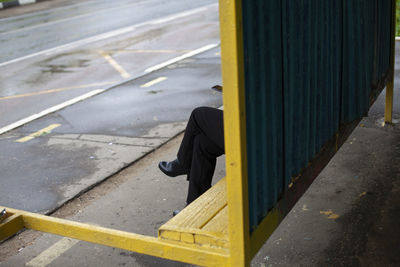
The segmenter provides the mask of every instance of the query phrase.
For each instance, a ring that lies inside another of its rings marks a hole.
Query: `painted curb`
[[[13,0],[15,1],[4,2],[0,3],[0,9],[4,9],[12,7],[20,6],[22,5],[31,4],[43,1],[47,1],[45,0]]]

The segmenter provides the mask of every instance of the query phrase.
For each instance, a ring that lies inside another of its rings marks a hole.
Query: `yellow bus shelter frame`
[[[160,239],[153,237],[122,231],[66,220],[9,208],[6,208],[8,217],[3,220],[0,225],[0,241],[16,233],[24,228],[63,236],[94,243],[136,252],[167,259],[174,260],[196,264],[204,266],[227,266],[229,255],[227,251],[223,249],[192,246]]]
[[[221,41],[224,94],[223,98],[224,104],[225,116],[224,120],[231,123],[225,123],[225,131],[230,133],[226,141],[227,171],[227,184],[229,215],[228,221],[230,244],[230,249],[208,246],[200,246],[171,241],[148,236],[96,226],[9,208],[6,208],[7,214],[0,223],[0,240],[4,240],[25,228],[72,238],[167,259],[185,262],[205,266],[248,266],[250,259],[250,241],[248,221],[247,180],[245,130],[243,63],[241,26],[241,1],[220,0]]]
[[[24,228],[50,233],[99,244],[172,260],[180,261],[205,266],[249,266],[250,261],[283,218],[276,209],[270,212],[250,237],[249,223],[246,145],[246,126],[244,74],[243,63],[243,41],[241,0],[219,0],[222,61],[224,117],[226,160],[229,244],[229,249],[209,246],[201,246],[165,240],[153,237],[95,226],[28,212],[7,208],[7,214],[0,223],[0,241],[13,235]],[[391,123],[394,70],[394,20],[393,20],[391,72],[389,79],[386,101],[385,121]],[[393,13],[396,8],[393,4]]]

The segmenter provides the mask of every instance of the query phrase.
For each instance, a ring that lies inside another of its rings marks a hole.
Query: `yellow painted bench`
[[[219,181],[201,196],[185,208],[173,218],[159,228],[158,235],[158,239],[180,242],[202,246],[207,246],[223,248],[229,248],[228,227],[228,213],[226,191],[226,178],[223,178]]]

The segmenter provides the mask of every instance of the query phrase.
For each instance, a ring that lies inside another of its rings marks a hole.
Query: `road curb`
[[[12,7],[20,6],[22,5],[33,4],[38,2],[47,1],[45,0],[12,0],[14,1],[4,2],[0,3],[0,9],[4,9]]]

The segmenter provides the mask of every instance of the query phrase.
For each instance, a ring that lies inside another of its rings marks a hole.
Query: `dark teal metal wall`
[[[342,123],[349,122],[366,114],[370,104],[370,95],[371,89],[377,87],[382,81],[388,71],[390,59],[390,48],[391,44],[390,39],[391,33],[390,29],[391,21],[391,1],[373,0],[353,0],[351,1],[344,1],[343,18],[343,68],[341,118]]]
[[[269,208],[275,205],[279,194],[283,189],[283,136],[282,125],[283,117],[283,80],[282,57],[283,49],[282,45],[281,12],[281,1],[255,1],[251,3],[244,3],[243,18],[250,18],[244,20],[245,72],[246,93],[247,131],[250,135],[247,142],[248,156],[250,217],[251,225],[255,225],[260,217],[264,217]]]
[[[250,226],[252,231],[277,202],[295,176],[313,159],[327,141],[332,138],[339,129],[341,124],[350,122],[366,114],[369,107],[371,90],[379,86],[389,71],[391,20],[391,1],[372,0],[257,0],[243,2],[244,67],[245,71],[247,142],[248,163]]]

